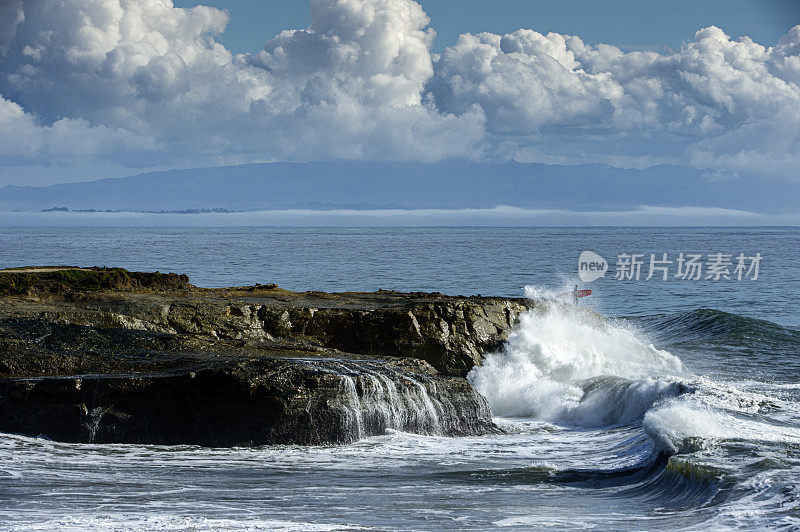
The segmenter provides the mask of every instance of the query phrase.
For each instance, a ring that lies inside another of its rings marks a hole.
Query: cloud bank
[[[352,209],[320,210],[299,209],[256,211],[233,213],[209,213],[187,214],[124,212],[67,213],[63,212],[18,212],[0,211],[0,224],[7,227],[52,226],[66,227],[73,226],[143,226],[178,226],[223,227],[259,226],[374,227],[488,226],[513,227],[550,226],[556,227],[631,226],[800,226],[800,214],[766,214],[713,207],[667,207],[645,206],[623,211],[577,211],[553,209],[527,209],[505,206],[481,209]]]
[[[717,27],[703,28],[677,51],[625,53],[611,45],[589,46],[578,37],[523,29],[507,35],[464,34],[438,57],[430,51],[435,34],[421,6],[412,0],[311,0],[311,27],[285,31],[266,41],[263,51],[234,55],[218,41],[228,22],[227,13],[209,7],[175,8],[169,0],[5,0],[0,6],[0,165],[72,164],[90,159],[132,168],[216,165],[260,161],[350,159],[435,161],[449,158],[496,159],[548,162],[601,162],[638,167],[667,161],[720,171],[747,172],[793,177],[800,160],[800,26],[796,26],[774,46],[763,46],[746,37],[732,39]]]

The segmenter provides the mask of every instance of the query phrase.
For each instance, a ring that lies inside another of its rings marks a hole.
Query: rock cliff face
[[[495,431],[486,401],[462,379],[434,376],[429,367],[401,368],[381,361],[267,360],[218,365],[174,374],[142,375],[119,374],[7,379],[0,381],[3,394],[0,404],[0,425],[3,431],[46,436],[59,441],[94,443],[192,444],[210,446],[347,443],[369,436],[383,434],[387,428],[424,434],[472,435]]]
[[[533,306],[528,300],[445,296],[440,294],[288,292],[272,285],[225,289],[204,289],[192,286],[185,277],[113,271],[111,288],[92,279],[92,271],[108,279],[108,270],[85,270],[88,274],[18,271],[12,274],[25,283],[5,281],[0,271],[0,286],[14,286],[0,298],[0,431],[47,436],[60,441],[219,445],[300,444],[345,443],[392,429],[421,433],[452,435],[480,434],[495,430],[486,401],[462,378],[486,353],[500,346],[522,312]],[[59,279],[54,290],[51,277]]]
[[[474,365],[481,363],[483,353],[499,348],[521,313],[527,308],[522,303],[498,300],[455,300],[414,302],[377,309],[321,308],[258,308],[258,315],[264,329],[271,337],[290,338],[307,338],[322,345],[353,353],[417,358],[427,361],[443,374],[465,376]]]

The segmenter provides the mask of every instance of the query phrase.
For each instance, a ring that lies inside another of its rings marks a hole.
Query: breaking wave
[[[755,364],[746,354],[757,351],[785,365],[794,364],[800,343],[800,332],[771,323],[709,309],[641,319],[636,323],[607,319],[588,309],[549,299],[521,317],[518,328],[510,335],[502,351],[487,356],[483,364],[471,371],[467,378],[488,401],[495,417],[551,423],[580,440],[582,434],[591,435],[597,452],[613,457],[626,457],[623,467],[609,470],[595,465],[571,471],[547,472],[547,481],[574,482],[578,479],[596,484],[601,477],[628,485],[620,494],[695,506],[699,504],[743,505],[749,492],[740,487],[753,482],[753,474],[779,479],[786,462],[767,461],[751,471],[751,457],[769,453],[780,455],[787,448],[800,450],[800,415],[793,400],[783,400],[773,391],[793,392],[794,388],[779,388],[759,381],[748,387],[722,382],[691,372],[677,355],[653,344],[673,346],[683,354],[698,346],[730,356],[729,364]],[[778,494],[761,502],[765,516],[783,497]],[[598,440],[597,434],[624,435],[626,439],[612,444]],[[728,345],[739,345],[742,360],[732,358]],[[542,296],[540,291],[528,290],[529,295]]]
[[[518,328],[509,338],[503,351],[486,357],[484,364],[472,370],[468,377],[473,386],[489,401],[494,415],[505,417],[526,417],[587,427],[604,426],[630,422],[641,418],[652,403],[659,399],[688,391],[684,381],[689,376],[680,359],[666,351],[658,349],[624,323],[609,321],[588,309],[552,302],[542,311],[532,311],[522,316]]]

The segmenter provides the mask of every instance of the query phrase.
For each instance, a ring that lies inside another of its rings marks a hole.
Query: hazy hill
[[[201,209],[243,210],[361,208],[454,208],[508,205],[529,208],[551,208],[585,210],[625,209],[643,205],[716,207],[773,213],[797,212],[800,204],[800,184],[787,181],[742,178],[721,180],[708,179],[700,170],[673,166],[657,166],[642,170],[626,170],[603,165],[566,166],[516,163],[490,164],[447,162],[432,164],[412,163],[329,162],[325,163],[277,163],[155,172],[128,177],[39,187],[7,186],[0,188],[0,210],[38,210],[52,208],[149,211]]]

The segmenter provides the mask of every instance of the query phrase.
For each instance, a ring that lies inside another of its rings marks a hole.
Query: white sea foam
[[[782,426],[744,417],[734,412],[725,410],[708,404],[707,396],[701,395],[670,400],[654,408],[644,416],[644,429],[661,448],[673,452],[680,451],[686,442],[692,439],[722,439],[726,440],[735,439],[759,442],[767,442],[793,444],[800,444],[800,430],[790,426]]]
[[[469,381],[488,399],[494,415],[526,418],[582,427],[603,427],[623,424],[642,419],[645,431],[658,447],[669,452],[679,451],[691,440],[715,440],[742,439],[755,442],[800,443],[800,431],[795,427],[796,411],[791,404],[776,398],[695,376],[685,369],[679,358],[668,352],[655,347],[638,331],[622,322],[606,320],[590,310],[559,302],[553,292],[527,287],[528,297],[543,298],[549,301],[544,308],[531,311],[522,316],[517,330],[511,334],[503,350],[487,357],[483,365],[469,373]],[[785,418],[786,423],[772,423]]]
[[[643,415],[647,407],[659,398],[677,393],[680,386],[680,378],[688,376],[679,358],[666,351],[657,349],[632,328],[605,319],[590,310],[552,301],[542,310],[530,311],[522,316],[517,330],[511,334],[502,352],[489,355],[482,366],[473,369],[469,376],[470,381],[488,400],[495,415],[567,422],[584,426],[598,426],[629,421]],[[528,294],[542,294],[529,288]]]
[[[349,525],[302,522],[282,520],[246,519],[219,519],[188,516],[96,515],[92,516],[68,517],[46,520],[36,523],[27,523],[18,527],[12,525],[10,530],[51,530],[58,529],[64,531],[108,530],[126,531],[143,530],[206,530],[210,531],[223,530],[263,530],[288,532],[301,531],[315,531],[364,530],[363,527]]]

